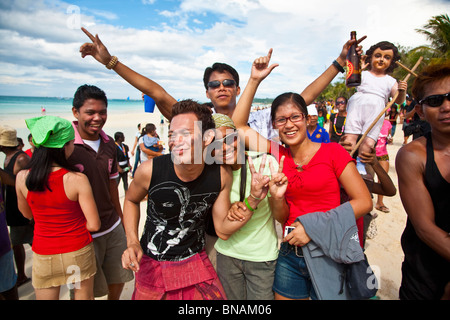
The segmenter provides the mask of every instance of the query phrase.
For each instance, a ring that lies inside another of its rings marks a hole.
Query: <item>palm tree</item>
[[[416,29],[417,32],[422,34],[426,36],[427,40],[431,42],[431,46],[422,46],[414,49],[414,51],[430,50],[433,54],[433,62],[436,62],[448,59],[450,58],[450,20],[448,14],[444,14],[432,17],[423,27],[423,29]]]

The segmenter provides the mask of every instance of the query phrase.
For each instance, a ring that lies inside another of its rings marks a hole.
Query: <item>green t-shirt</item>
[[[278,240],[275,228],[275,222],[272,216],[268,199],[270,193],[266,198],[260,202],[257,208],[248,222],[240,229],[231,235],[228,240],[218,239],[215,245],[215,249],[221,254],[238,259],[255,262],[260,262],[276,260],[278,256]],[[231,203],[239,201],[240,181],[241,169],[233,171],[233,182],[230,197]],[[249,151],[248,154],[252,157],[255,168],[258,172],[260,166],[263,154]],[[274,168],[278,170],[278,163],[273,156],[267,154],[266,164],[264,174],[270,176],[269,159],[271,159]],[[251,173],[248,169],[247,163],[247,178],[245,196],[249,196],[251,187]]]

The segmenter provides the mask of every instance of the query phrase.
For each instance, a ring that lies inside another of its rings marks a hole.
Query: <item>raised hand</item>
[[[251,71],[251,78],[260,82],[261,81],[265,79],[272,71],[275,68],[279,66],[279,64],[273,64],[269,66],[273,50],[272,47],[269,51],[267,56],[260,57],[254,60]]]
[[[344,62],[346,59],[346,58],[348,51],[350,48],[355,42],[355,40],[348,40],[344,45],[340,55],[340,57]],[[358,45],[356,48],[357,53],[360,57],[362,54],[362,46],[359,45],[360,43],[368,37],[366,36],[364,36],[356,40],[357,45]]]
[[[283,168],[285,156],[282,156],[280,160],[279,166],[278,170],[275,170],[271,160],[269,160],[269,166],[271,173],[271,179],[269,183],[269,189],[272,197],[276,199],[284,199],[284,196],[287,189],[288,182],[287,178],[283,172]]]
[[[366,61],[367,56],[365,55],[361,55],[361,71],[365,70],[369,65],[369,62]]]
[[[88,55],[93,56],[96,60],[105,65],[109,63],[111,59],[111,55],[106,48],[97,35],[94,37],[89,31],[82,27],[82,31],[89,37],[92,43],[87,42],[83,44],[80,48],[82,58]]]
[[[270,178],[263,174],[265,166],[267,156],[264,154],[258,171],[255,169],[252,158],[249,155],[248,159],[249,169],[251,173],[251,190],[250,192],[251,196],[257,200],[261,200],[265,198],[268,192],[269,188],[268,183],[269,185]],[[246,168],[242,168],[243,171]]]

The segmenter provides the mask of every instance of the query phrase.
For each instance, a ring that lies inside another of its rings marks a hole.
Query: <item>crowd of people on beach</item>
[[[90,40],[80,47],[81,57],[91,56],[154,101],[162,116],[170,121],[167,153],[153,123],[140,123],[131,149],[124,144],[125,136],[121,131],[110,137],[102,129],[107,120],[108,100],[104,91],[94,85],[81,85],[74,94],[72,110],[75,122],[49,115],[26,119],[31,148],[27,153],[21,150],[15,128],[0,125],[0,150],[6,154],[4,169],[0,169],[1,188],[0,199],[0,298],[18,300],[17,287],[30,280],[24,272],[25,244],[32,245],[32,283],[37,300],[58,300],[61,286],[69,285],[72,299],[89,300],[104,296],[111,300],[119,300],[125,283],[134,280],[133,300],[348,300],[376,298],[377,279],[364,252],[365,239],[372,236],[370,228],[374,218],[372,194],[377,196],[375,210],[389,213],[382,198],[395,195],[397,190],[389,175],[389,158],[387,147],[395,134],[398,117],[404,128],[404,144],[396,156],[399,193],[408,218],[401,240],[404,257],[399,298],[403,300],[429,300],[450,299],[450,155],[450,62],[426,66],[416,77],[408,95],[407,83],[390,77],[399,56],[396,46],[385,41],[373,45],[366,53],[367,70],[362,71],[362,83],[349,99],[341,96],[329,101],[318,101],[318,96],[344,68],[349,48],[354,45],[361,56],[364,37],[346,42],[331,65],[302,91],[280,93],[268,108],[251,111],[257,89],[279,64],[271,63],[272,51],[254,60],[246,87],[241,93],[238,72],[228,64],[216,63],[205,69],[203,80],[209,105],[189,99],[178,101],[156,82],[136,72],[111,55],[100,39],[82,28]],[[396,104],[380,118],[375,118],[391,98]],[[120,181],[126,194],[121,205],[118,188]],[[141,201],[147,202],[146,214],[140,216]],[[139,219],[146,219],[143,231],[139,230]],[[276,229],[277,223],[282,229],[281,240]],[[355,150],[359,138],[362,146]],[[136,158],[132,165],[130,155]]]

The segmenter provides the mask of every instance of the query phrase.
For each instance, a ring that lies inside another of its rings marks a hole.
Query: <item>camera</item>
[[[295,227],[290,226],[286,226],[284,232],[284,237],[286,237],[289,233],[295,229]]]

